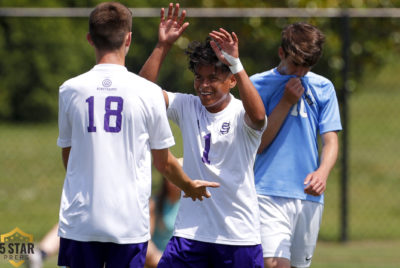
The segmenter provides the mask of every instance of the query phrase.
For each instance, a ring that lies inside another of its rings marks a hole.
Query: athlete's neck
[[[125,66],[125,51],[118,50],[116,51],[108,52],[110,51],[104,52],[96,50],[96,64],[116,64]]]

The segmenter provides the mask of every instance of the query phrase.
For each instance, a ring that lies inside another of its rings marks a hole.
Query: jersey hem
[[[63,238],[73,240],[84,242],[104,242],[108,243],[125,244],[130,244],[143,243],[149,240],[150,240],[150,235],[147,235],[143,237],[135,238],[128,238],[116,239],[108,237],[96,236],[83,236],[67,234],[61,234],[59,231],[58,235]]]
[[[257,191],[257,195],[262,196],[271,196],[287,198],[292,199],[296,199],[308,201],[324,204],[324,201],[322,197],[314,198],[312,198],[314,197],[309,195],[305,196],[298,196],[291,194],[291,195],[284,193],[277,193],[261,192]],[[319,199],[320,198],[322,199]]]
[[[260,237],[258,241],[253,241],[233,240],[227,240],[211,238],[199,236],[195,236],[186,234],[183,234],[178,232],[174,232],[173,236],[185,238],[185,239],[189,239],[202,242],[217,244],[229,245],[242,246],[248,246],[257,245],[261,244],[261,239]]]

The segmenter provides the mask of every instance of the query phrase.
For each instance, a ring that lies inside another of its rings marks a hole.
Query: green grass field
[[[373,77],[369,77],[360,85],[350,99],[349,154],[349,242],[345,244],[335,242],[340,238],[340,218],[340,162],[330,177],[326,194],[326,203],[320,237],[312,267],[330,268],[339,267],[359,268],[370,267],[400,267],[400,196],[398,192],[400,188],[399,154],[400,146],[397,139],[400,133],[399,109],[400,103],[400,92],[396,75],[400,69],[400,64],[394,60],[392,65]],[[64,170],[61,162],[60,149],[55,145],[58,133],[56,122],[43,125],[0,123],[0,182],[0,234],[6,233],[17,227],[28,233],[33,234],[35,241],[39,241],[50,228],[57,222],[60,196],[64,177]],[[178,156],[182,156],[182,151],[179,133],[173,125],[177,143],[171,150]],[[55,267],[55,258],[50,258],[45,267]],[[155,174],[153,188],[158,189],[159,174]],[[0,267],[13,267],[1,258]]]

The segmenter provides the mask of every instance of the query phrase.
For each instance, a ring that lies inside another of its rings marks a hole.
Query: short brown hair
[[[224,73],[230,72],[229,67],[220,61],[216,55],[210,44],[211,38],[208,36],[204,42],[194,41],[190,43],[184,53],[188,56],[189,64],[189,70],[196,74],[196,68],[200,66],[214,66],[218,70]]]
[[[302,22],[298,22],[288,26],[283,30],[281,35],[282,39],[281,46],[284,52],[286,57],[290,56],[294,64],[303,66],[307,67],[311,67],[315,65],[321,57],[322,53],[322,47],[324,43],[325,39],[324,35],[319,29],[312,25]]]
[[[96,7],[91,13],[89,19],[89,32],[94,44],[97,49],[109,51],[119,49],[123,44],[125,36],[127,33],[131,32],[132,26],[132,12],[125,6],[116,2],[105,2],[96,6]]]

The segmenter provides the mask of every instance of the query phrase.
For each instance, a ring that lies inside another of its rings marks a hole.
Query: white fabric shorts
[[[311,264],[311,260],[315,249],[319,231],[323,212],[323,204],[315,202],[303,200],[271,196],[266,196],[258,195],[260,211],[261,237],[264,258],[273,257],[277,257],[289,259],[292,267],[309,267]]]

